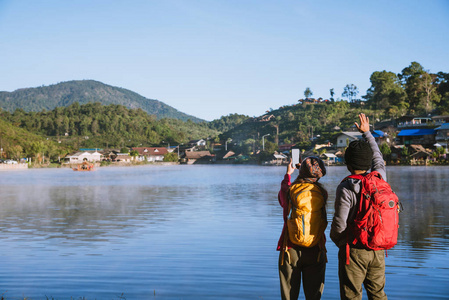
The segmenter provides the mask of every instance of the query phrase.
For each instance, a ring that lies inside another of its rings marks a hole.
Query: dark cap
[[[355,170],[368,170],[371,168],[373,156],[373,152],[370,146],[367,142],[361,140],[357,140],[351,142],[347,148],[344,156],[346,164],[350,166]]]

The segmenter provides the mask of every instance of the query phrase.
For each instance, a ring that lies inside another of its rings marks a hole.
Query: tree
[[[304,92],[305,97],[308,98],[312,96],[313,94],[313,93],[309,87],[306,87],[305,91]]]
[[[36,158],[39,162],[43,159],[43,153],[46,149],[45,144],[41,141],[36,141],[31,143],[30,149],[29,149],[31,153],[28,154],[30,154]]]
[[[401,152],[402,157],[402,161],[403,160],[407,161],[409,157],[409,152],[407,147],[404,147]]]
[[[393,72],[381,71],[382,72],[376,71],[370,77],[371,87],[367,91],[367,95],[363,97],[372,108],[386,110],[387,113],[394,116],[401,115],[405,115],[408,106],[407,99],[407,95],[404,90],[397,75]]]
[[[437,88],[434,84],[436,77],[435,75],[433,76],[426,72],[424,72],[421,77],[422,81],[422,88],[420,106],[421,108],[422,106],[426,113],[428,113],[434,108],[434,104],[438,103],[440,101],[441,97],[437,92]]]
[[[437,76],[433,74],[429,74],[427,71],[423,71],[408,77],[405,89],[408,97],[409,104],[411,109],[418,112],[424,112],[429,113],[438,102],[440,101],[441,97],[437,92],[437,84],[435,83],[437,80]]]
[[[95,119],[91,124],[91,131],[93,135],[97,135],[99,130],[99,125],[98,120]]]
[[[397,74],[401,81],[401,82],[405,89],[408,99],[409,107],[413,111],[429,113],[440,100],[441,96],[436,89],[439,87],[440,77],[438,75],[432,74],[424,70],[424,69],[418,62],[412,62],[410,66],[403,69],[401,74]]]
[[[334,97],[335,91],[334,93],[334,88],[331,88],[330,91],[330,97],[331,95],[330,99],[333,103],[334,101]]]
[[[438,71],[437,78],[437,82],[438,86],[437,91],[438,93],[441,97],[438,109],[438,113],[441,114],[449,114],[449,73],[439,72]]]
[[[169,153],[168,153],[164,155],[164,157],[163,161],[166,162],[176,162],[178,161],[178,157],[177,153],[173,152]]]
[[[422,65],[421,65],[417,62],[412,62],[409,67],[404,68],[400,74],[398,74],[398,76],[404,86],[407,85],[408,81],[411,77],[416,76],[416,74],[420,74],[424,72],[424,69]]]
[[[278,145],[272,142],[265,140],[264,145],[265,152],[270,153],[268,154],[273,154],[274,152],[278,150]]]
[[[255,152],[255,145],[256,141],[254,139],[250,138],[249,138],[245,140],[244,139],[242,150],[243,150],[243,154],[247,154],[245,155],[251,154]]]
[[[382,143],[379,150],[380,150],[384,158],[384,159],[388,158],[391,153],[391,149],[389,145],[386,143]]]
[[[6,153],[7,151],[7,156],[15,160],[20,160],[23,150],[21,146],[19,145],[13,145],[15,146],[8,147]]]
[[[349,102],[353,102],[353,101],[356,97],[359,92],[357,86],[356,86],[353,84],[347,84],[344,89],[344,92],[342,93],[342,97],[347,98]]]
[[[279,143],[279,124],[281,123],[282,117],[280,116],[278,116],[274,119],[276,119],[275,122],[271,123],[271,127],[272,126],[276,128],[275,143],[276,144],[278,145]]]

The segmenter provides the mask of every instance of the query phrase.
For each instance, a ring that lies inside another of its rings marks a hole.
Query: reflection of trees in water
[[[404,211],[400,215],[399,239],[414,248],[422,250],[432,248],[439,248],[441,249],[449,247],[448,233],[449,223],[449,207],[447,196],[449,193],[449,169],[441,167],[399,167],[389,169],[389,181],[404,207]]]
[[[128,236],[132,234],[134,228],[162,222],[172,219],[175,212],[171,207],[177,204],[181,198],[180,192],[169,187],[121,186],[94,186],[64,187],[39,188],[34,188],[30,190],[13,190],[2,199],[2,208],[0,212],[0,230],[2,234],[13,231],[15,236],[33,235],[48,238],[60,238],[68,240],[80,240],[84,241],[105,240],[115,236]],[[167,201],[167,193],[171,194],[171,200]]]

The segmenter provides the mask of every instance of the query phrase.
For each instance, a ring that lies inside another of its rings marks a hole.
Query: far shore
[[[234,165],[238,166],[240,165],[263,166],[285,166],[288,164],[260,164],[253,162],[239,162],[239,163],[223,161],[216,162],[204,162],[192,164],[185,164],[178,162],[118,162],[103,164],[105,163],[95,163],[95,169],[106,167],[126,167],[149,166],[165,166],[188,165]],[[0,171],[33,169],[46,168],[74,168],[77,164],[54,163],[34,164],[20,163],[18,164],[0,164]],[[387,167],[402,166],[411,166],[409,167],[422,166],[434,167],[441,166],[449,166],[449,161],[411,161],[413,162],[401,163],[386,163]],[[346,166],[342,163],[334,163],[332,164],[326,164],[327,167]]]

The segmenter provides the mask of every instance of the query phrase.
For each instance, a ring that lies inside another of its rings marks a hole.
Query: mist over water
[[[146,166],[123,168],[100,168],[93,172],[74,172],[68,169],[44,169],[0,173],[0,291],[7,299],[16,298],[44,299],[51,297],[62,299],[85,297],[89,299],[117,299],[122,295],[128,299],[276,299],[280,298],[277,270],[278,254],[275,250],[282,226],[282,211],[277,202],[277,194],[285,171],[283,167],[235,166]],[[404,211],[400,216],[399,242],[396,247],[388,251],[387,263],[387,293],[390,299],[446,299],[449,291],[449,259],[446,254],[449,247],[449,210],[447,199],[449,192],[449,167],[387,167],[388,180],[404,205]],[[328,237],[328,261],[324,299],[338,299],[337,249]],[[345,167],[330,167],[322,182],[329,192],[328,219],[332,219],[335,188],[347,174]]]

